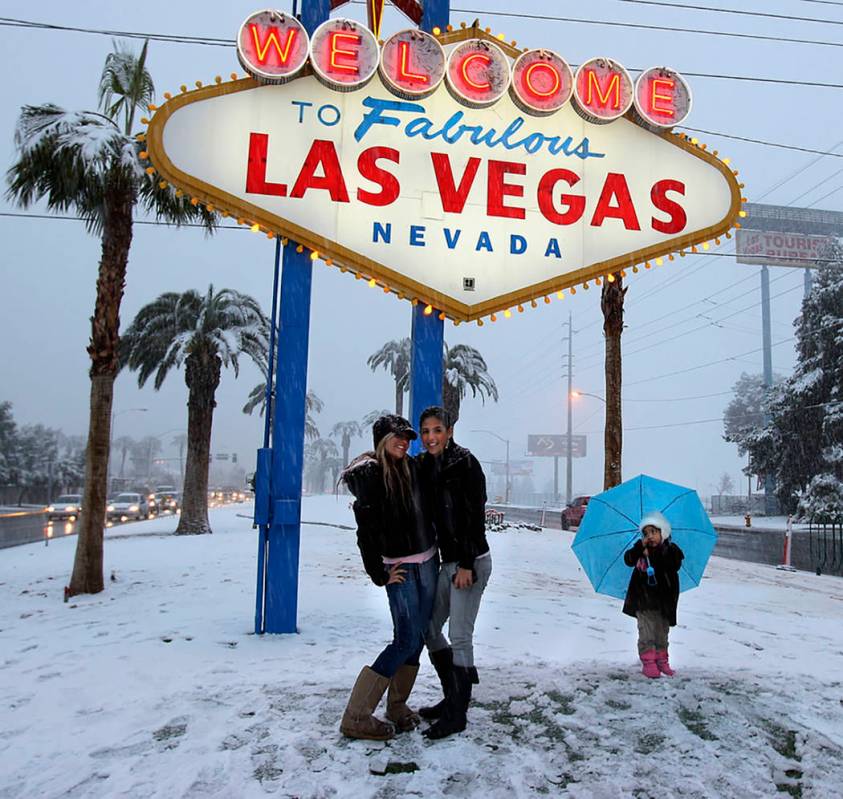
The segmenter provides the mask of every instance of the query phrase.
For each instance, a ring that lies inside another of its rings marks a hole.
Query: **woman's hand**
[[[389,578],[386,585],[393,584],[402,584],[405,580],[405,570],[401,569],[402,563],[399,562],[391,566],[389,570]]]
[[[458,567],[453,579],[454,586],[458,589],[470,588],[473,584],[473,579],[472,570]]]

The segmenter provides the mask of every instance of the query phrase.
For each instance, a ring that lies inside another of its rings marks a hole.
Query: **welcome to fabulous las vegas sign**
[[[380,44],[367,28],[349,19],[331,18],[309,36],[298,20],[277,10],[252,13],[238,31],[238,56],[250,76],[182,92],[153,109],[142,157],[150,159],[149,172],[200,202],[270,236],[288,237],[311,250],[313,256],[457,321],[472,320],[585,286],[712,242],[740,224],[742,189],[728,163],[673,129],[691,110],[691,91],[680,73],[665,67],[651,68],[633,80],[623,65],[604,57],[587,60],[574,72],[558,53],[545,49],[520,50],[476,26],[432,34],[405,29]]]

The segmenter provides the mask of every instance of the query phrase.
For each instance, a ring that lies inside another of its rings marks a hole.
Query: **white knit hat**
[[[650,511],[643,516],[639,524],[639,531],[643,533],[645,527],[651,525],[659,529],[662,535],[663,540],[669,539],[671,532],[671,527],[670,523],[664,515],[658,511]]]

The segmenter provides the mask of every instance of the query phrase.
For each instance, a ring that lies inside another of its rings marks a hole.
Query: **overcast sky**
[[[760,267],[738,265],[731,256],[692,257],[630,278],[624,340],[624,477],[644,471],[710,493],[723,471],[738,481],[741,465],[735,447],[722,441],[720,417],[740,372],[761,372]],[[0,320],[4,367],[0,400],[11,400],[19,423],[45,423],[75,434],[87,431],[89,382],[86,351],[100,245],[79,222],[0,217],[3,311]],[[603,396],[603,345],[598,291],[592,290],[483,327],[445,325],[448,344],[466,342],[482,351],[500,391],[499,404],[466,399],[457,436],[484,461],[504,457],[504,444],[472,429],[485,428],[511,439],[511,457],[523,457],[528,433],[564,433],[563,325],[573,313],[575,387]],[[594,55],[609,55],[632,71],[663,63],[684,72],[839,82],[843,73],[840,47],[536,20],[501,14],[517,7],[505,0],[461,1],[455,8],[487,8],[486,13],[452,11],[452,22],[480,20],[522,46],[551,47],[574,65]],[[314,269],[309,384],[326,404],[317,422],[325,435],[336,421],[360,418],[370,410],[393,405],[394,387],[386,373],[371,374],[365,359],[386,340],[410,335],[410,305],[321,265]],[[139,308],[164,291],[229,287],[253,295],[270,310],[274,244],[242,230],[223,230],[210,238],[197,231],[135,225],[121,318],[125,327]],[[113,41],[109,36],[2,26],[0,30],[0,159],[6,168],[14,159],[13,130],[21,105],[53,102],[71,109],[95,109],[98,78]],[[695,106],[686,124],[696,128],[827,151],[841,143],[841,90],[690,77]],[[843,7],[800,1],[742,3],[740,9],[838,21],[836,25],[675,9],[621,0],[595,0],[589,4],[522,0],[519,12],[843,43]],[[235,0],[222,4],[152,0],[139,4],[3,0],[3,17],[87,28],[233,38],[242,20],[260,6]],[[739,168],[749,200],[843,210],[842,160],[701,135]],[[133,374],[121,374],[115,386],[116,435],[160,435],[165,444],[186,425],[186,389],[181,371],[172,373],[161,390],[138,389]],[[152,42],[148,62],[158,94],[240,69],[234,48]],[[249,363],[237,378],[225,371],[217,395],[212,451],[237,452],[248,468],[263,437],[261,420],[243,415],[240,408],[261,374]],[[794,362],[792,321],[800,310],[802,271],[777,267],[772,270],[772,337],[774,370],[788,375]],[[592,493],[602,489],[602,402],[583,396],[574,408],[574,431],[588,435],[588,457],[574,462],[574,492]],[[535,490],[544,490],[553,473],[552,460],[536,463]],[[407,26],[404,16],[388,5],[383,35]],[[365,7],[353,3],[341,12],[362,20]],[[1,211],[17,210],[1,199]],[[713,0],[705,5],[736,6]]]

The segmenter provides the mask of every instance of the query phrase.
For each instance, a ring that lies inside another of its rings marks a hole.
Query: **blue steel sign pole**
[[[256,494],[256,523],[268,523],[263,570],[259,569],[256,633],[293,633],[297,631],[297,604],[301,517],[301,497],[312,270],[312,263],[308,249],[297,252],[297,244],[290,240],[284,248],[277,350],[278,374],[272,430],[272,450],[259,452],[258,471],[268,470],[268,491],[265,502],[259,502]],[[305,0],[302,5],[302,22],[309,34],[329,18],[330,0]],[[261,590],[264,586],[263,619],[259,624]]]
[[[413,306],[412,314],[411,341],[410,422],[414,426],[418,425],[420,412],[430,405],[442,405],[442,366],[444,339],[444,320],[439,319],[438,310],[425,316],[423,303]],[[429,32],[435,27],[445,29],[449,21],[450,0],[425,0],[420,28]],[[413,442],[412,452],[417,453],[422,446],[419,439]]]

